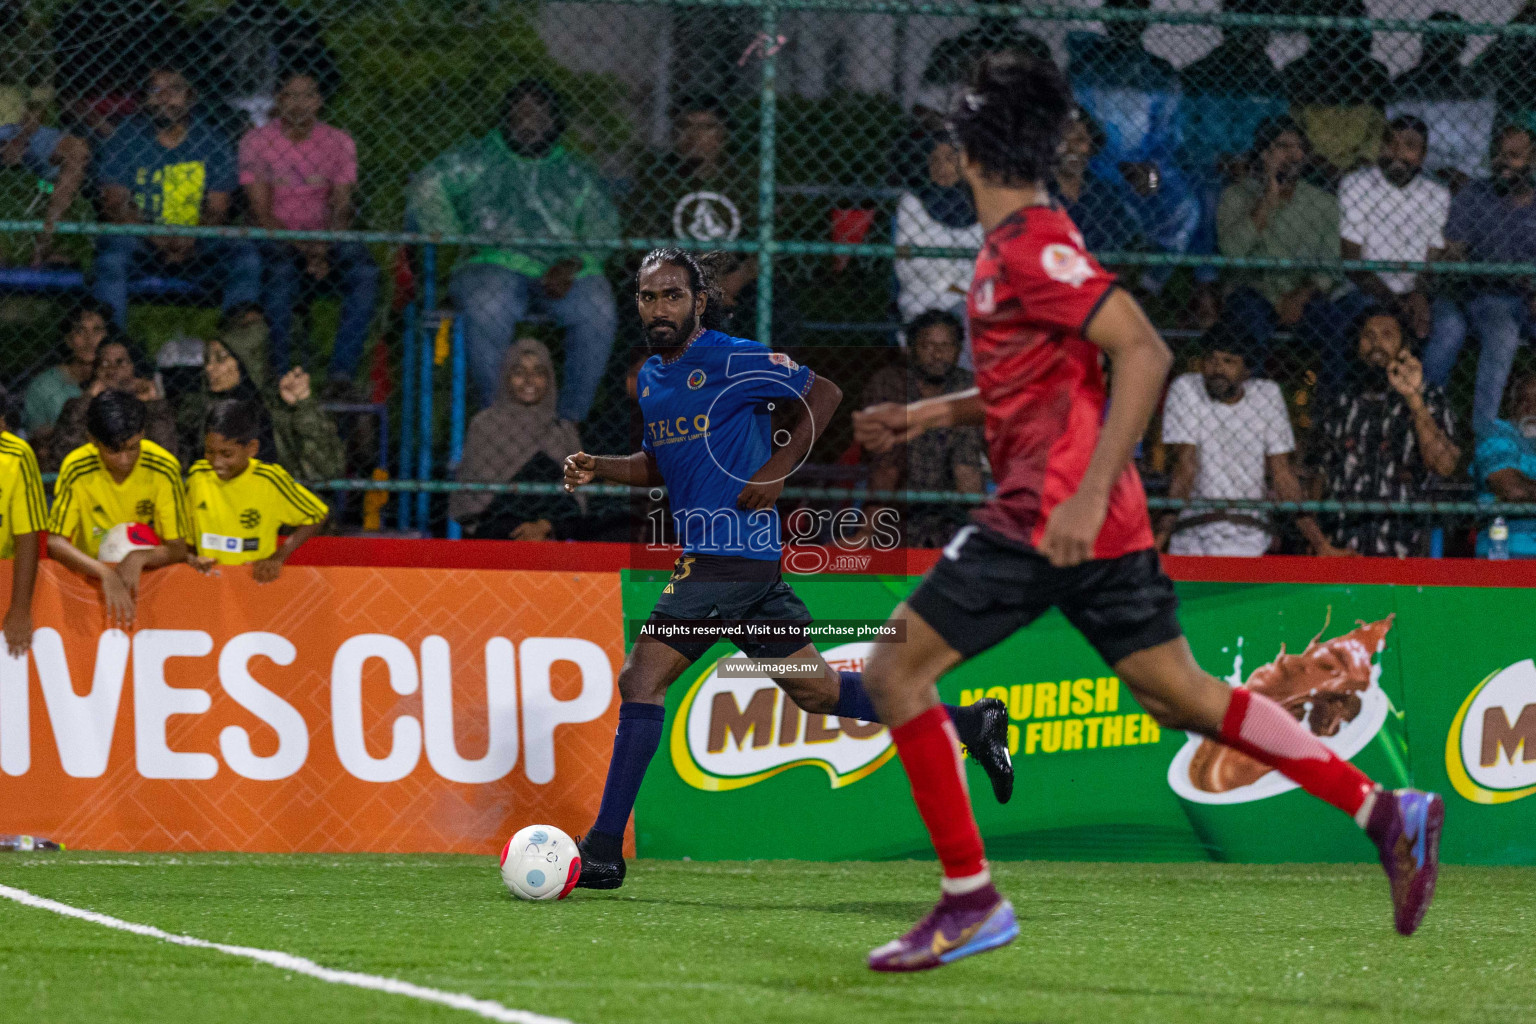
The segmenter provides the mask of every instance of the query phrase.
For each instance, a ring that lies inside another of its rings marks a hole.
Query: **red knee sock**
[[[917,808],[928,830],[947,880],[963,880],[958,891],[986,885],[989,879],[982,841],[972,813],[955,730],[943,706],[937,706],[904,724],[890,729],[898,754],[908,775]]]
[[[1277,703],[1244,687],[1232,690],[1231,701],[1220,726],[1221,742],[1279,771],[1311,794],[1355,817],[1375,786],[1372,780],[1352,764],[1338,757]]]

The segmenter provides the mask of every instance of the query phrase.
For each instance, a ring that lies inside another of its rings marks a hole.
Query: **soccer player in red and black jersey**
[[[919,971],[1006,944],[1019,933],[1011,905],[993,887],[948,717],[938,705],[936,682],[947,671],[990,648],[1055,606],[1060,609],[1164,727],[1198,733],[1252,756],[1353,817],[1378,848],[1390,880],[1396,928],[1405,935],[1415,930],[1433,894],[1444,805],[1437,795],[1410,790],[1386,791],[1332,752],[1275,701],[1213,678],[1195,663],[1176,616],[1177,599],[1155,553],[1144,490],[1130,459],[1158,402],[1173,357],[1135,300],[1085,251],[1082,236],[1045,187],[1072,108],[1070,89],[1054,65],[1002,55],[986,59],[956,103],[950,122],[986,235],[968,299],[977,388],[915,403],[877,405],[854,415],[856,437],[876,452],[936,427],[984,423],[997,493],[958,531],[924,581],[892,615],[904,623],[905,641],[878,643],[866,664],[863,683],[893,738],[943,869],[942,896],[936,909],[906,935],[870,953],[869,965],[877,971]],[[1106,358],[1114,383],[1106,388]]]

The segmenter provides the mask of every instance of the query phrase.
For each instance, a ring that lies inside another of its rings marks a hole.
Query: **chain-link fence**
[[[848,398],[785,495],[792,502],[902,498],[907,544],[940,544],[989,483],[980,433],[950,430],[877,458],[856,449],[847,417],[852,407],[959,390],[971,383],[963,307],[981,231],[942,118],[957,87],[982,55],[1012,50],[1065,67],[1079,106],[1051,184],[1094,253],[1121,275],[1177,350],[1178,374],[1138,458],[1175,552],[1354,551],[1377,554],[1466,553],[1492,515],[1530,513],[1536,484],[1536,388],[1523,346],[1536,304],[1536,7],[1511,0],[1157,0],[1043,7],[804,0],[549,3],[482,0],[0,0],[0,375],[13,399],[9,422],[32,438],[47,469],[83,439],[83,403],[100,387],[133,388],[153,402],[150,434],[189,462],[201,453],[201,413],[217,394],[259,395],[275,421],[273,458],[344,497],[343,524],[495,537],[625,535],[634,508],[601,489],[580,505],[554,484],[567,451],[631,452],[639,443],[632,385],[642,343],[631,294],[640,254],[663,241],[708,251],[732,332],[766,341],[840,383]]]

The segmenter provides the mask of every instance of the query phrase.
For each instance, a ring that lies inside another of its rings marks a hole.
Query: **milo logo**
[[[1446,767],[1454,790],[1469,801],[1489,805],[1511,802],[1536,793],[1536,662],[1528,659],[1488,675],[1465,699],[1451,725],[1446,744]]]
[[[691,786],[704,791],[723,792],[750,786],[798,766],[816,766],[826,771],[832,789],[846,786],[865,778],[890,760],[895,751],[888,731],[881,725],[821,714],[805,714],[770,679],[721,677],[718,661],[690,686],[674,719],[670,740],[671,760],[680,777]],[[855,642],[824,651],[824,658],[836,669],[860,670],[872,644]]]

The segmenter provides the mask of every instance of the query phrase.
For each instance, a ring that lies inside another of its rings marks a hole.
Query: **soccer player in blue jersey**
[[[748,657],[816,662],[821,670],[774,679],[803,711],[878,722],[859,673],[833,670],[803,632],[812,617],[780,573],[781,537],[776,503],[784,486],[838,406],[842,393],[831,381],[756,342],[705,329],[710,292],[698,261],[685,250],[663,248],[647,254],[638,271],[636,301],[651,357],[641,367],[636,389],[646,428],[641,450],[628,456],[594,456],[580,451],[565,460],[564,478],[567,491],[597,480],[633,486],[667,486],[677,537],[684,551],[647,625],[696,624],[686,636],[641,631],[619,674],[620,718],[599,815],[580,843],[582,867],[578,888],[614,889],[624,882],[622,839],[646,769],[660,744],[666,689],[735,623],[769,621],[790,627],[790,638],[764,642],[729,636]],[[1007,747],[1007,713],[1002,701],[985,700],[950,711],[959,739],[988,774],[999,802],[1011,797],[1013,774]],[[774,408],[793,410],[795,418],[781,444],[773,444],[771,418]]]

